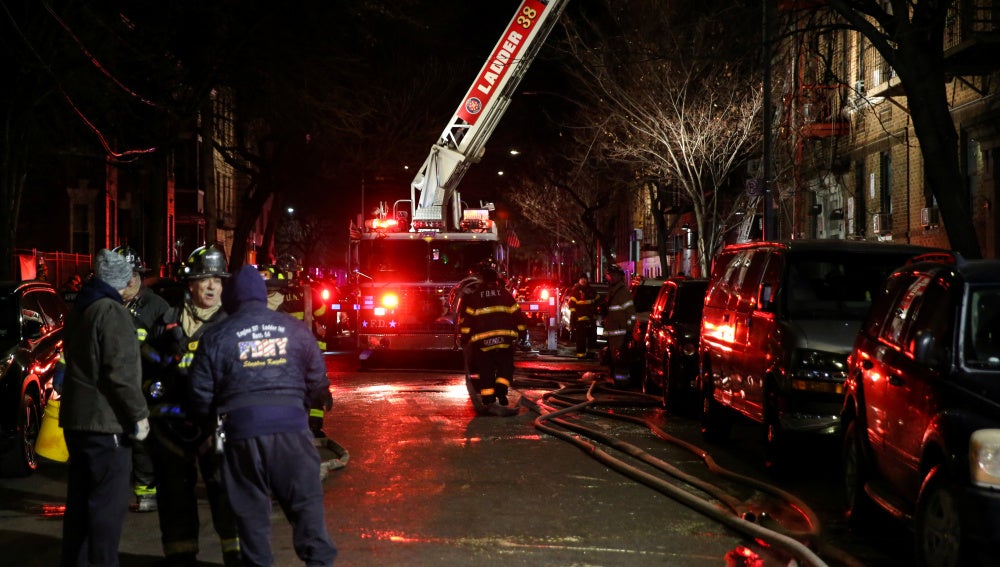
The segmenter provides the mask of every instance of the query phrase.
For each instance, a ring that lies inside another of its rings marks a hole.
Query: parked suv
[[[61,353],[63,324],[68,311],[63,301],[50,284],[39,282],[0,282],[0,381],[0,473],[4,476],[26,476],[38,468],[34,445],[39,429],[43,410],[50,388],[51,378]]]
[[[786,242],[759,242],[728,246],[715,258],[704,307],[700,338],[700,360],[699,389],[702,401],[702,433],[709,439],[728,436],[732,416],[737,413],[765,426],[768,454],[766,463],[773,466],[783,455],[783,446],[788,433],[833,434],[838,433],[847,358],[862,320],[889,273],[916,255],[934,250],[922,247],[858,241],[816,241],[797,240]]]
[[[640,339],[645,345],[642,387],[647,394],[661,394],[663,406],[669,409],[679,409],[682,398],[691,396],[696,392],[695,385],[698,372],[698,345],[703,306],[708,280],[678,277],[666,280],[661,286],[649,316],[644,336]]]
[[[987,564],[986,549],[992,550],[989,560],[994,565],[1000,544],[1000,260],[916,263],[893,273],[858,334],[850,359],[842,419],[844,426],[844,479],[850,519],[862,524],[873,502],[916,527],[917,559],[924,565],[952,565]]]

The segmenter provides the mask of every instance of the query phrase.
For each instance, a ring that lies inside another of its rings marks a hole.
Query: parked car
[[[698,373],[698,345],[703,306],[708,280],[678,277],[665,280],[661,286],[648,318],[647,328],[641,339],[644,346],[642,388],[646,394],[661,394],[663,407],[674,410],[679,409],[682,399],[692,397],[696,392],[696,380]]]
[[[27,476],[37,469],[38,463],[34,448],[45,404],[51,391],[51,379],[61,354],[63,328],[68,309],[60,296],[50,284],[36,281],[15,283],[0,282],[0,351],[2,358],[0,365],[0,473],[4,476]]]
[[[639,278],[630,288],[636,313],[636,320],[629,335],[627,356],[629,361],[631,382],[637,385],[643,383],[645,349],[645,336],[649,318],[655,301],[665,280],[656,278]]]
[[[915,527],[918,563],[925,565],[996,565],[996,552],[1000,547],[1000,261],[988,261],[915,263],[893,273],[860,330],[849,361],[842,421],[844,428],[844,476],[849,516],[855,524],[864,524],[874,503]]]
[[[699,384],[702,434],[709,439],[721,439],[728,435],[734,414],[765,425],[768,465],[780,464],[788,434],[835,435],[839,430],[847,358],[862,321],[888,274],[916,255],[936,250],[917,246],[858,241],[816,241],[797,240],[785,242],[759,242],[728,246],[715,258],[706,295],[700,337]]]

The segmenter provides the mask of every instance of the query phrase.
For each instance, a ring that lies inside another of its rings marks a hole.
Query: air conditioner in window
[[[877,213],[873,215],[873,232],[877,235],[881,235],[890,234],[892,229],[891,215],[888,213]]]
[[[937,207],[928,207],[920,209],[920,223],[922,227],[927,228],[936,227],[939,223],[939,211]]]

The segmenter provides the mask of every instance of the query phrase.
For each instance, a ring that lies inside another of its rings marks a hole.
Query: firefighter
[[[596,327],[597,303],[597,292],[591,287],[587,275],[582,275],[571,291],[568,300],[570,312],[570,319],[571,327],[576,346],[576,358],[586,358]]]
[[[258,271],[264,279],[267,293],[267,306],[273,311],[284,312],[303,322],[304,320],[305,307],[302,292],[297,293],[289,287],[290,281],[278,267],[267,265],[258,266]],[[324,421],[324,409],[322,404],[313,403],[309,409],[309,427],[315,439],[325,439],[326,435],[322,428]],[[325,305],[313,311],[314,317],[325,315]],[[326,342],[318,339],[317,344],[321,351],[326,351]]]
[[[628,365],[624,359],[626,341],[636,319],[636,313],[631,293],[626,285],[625,272],[620,266],[613,264],[607,269],[607,276],[610,283],[606,306],[606,313],[604,321],[604,332],[608,342],[609,368],[613,381],[617,385],[625,385],[628,380]]]
[[[214,527],[220,538],[225,566],[240,565],[240,545],[235,518],[222,485],[219,456],[208,447],[213,427],[190,418],[187,398],[190,366],[200,338],[206,330],[227,317],[221,305],[222,281],[229,276],[224,252],[212,244],[196,249],[186,260],[180,271],[189,288],[181,304],[168,310],[154,326],[147,341],[161,364],[158,380],[147,389],[153,416],[149,447],[159,482],[157,493],[161,538],[167,565],[187,566],[197,565],[196,556],[199,550],[199,529],[198,506],[195,488],[199,468],[207,491]]]
[[[231,316],[205,334],[192,365],[190,394],[196,415],[212,418],[218,415],[225,430],[222,472],[237,515],[246,565],[263,567],[275,565],[268,538],[271,531],[272,498],[277,501],[293,528],[292,543],[298,557],[308,566],[331,566],[338,554],[326,528],[320,458],[307,429],[306,405],[315,400],[329,410],[333,402],[323,357],[309,331],[286,314],[267,310],[265,284],[251,266],[242,266],[227,287],[224,303]]]
[[[514,347],[519,338],[527,332],[526,320],[517,302],[500,281],[498,272],[490,265],[479,269],[480,284],[469,287],[461,299],[458,308],[458,325],[460,333],[460,341],[466,351],[470,374],[479,376],[475,379],[475,386],[486,412],[495,415],[509,415],[509,401],[507,396],[513,379],[514,365]]]
[[[143,284],[143,276],[148,270],[145,263],[135,250],[128,246],[120,246],[111,251],[126,259],[133,269],[132,276],[122,295],[123,301],[133,320],[142,355],[142,383],[151,380],[157,369],[159,357],[149,357],[150,350],[146,342],[149,330],[169,308],[169,304],[161,297]],[[136,512],[151,512],[157,509],[155,473],[152,460],[145,446],[145,442],[138,442],[133,445],[132,462],[133,467],[132,474],[135,501],[129,509]]]

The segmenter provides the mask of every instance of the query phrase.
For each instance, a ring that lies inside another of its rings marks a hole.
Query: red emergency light
[[[385,219],[379,218],[367,220],[367,227],[371,230],[382,232],[397,230],[398,222],[395,218],[387,218]]]

